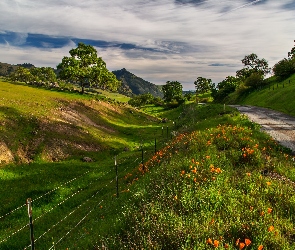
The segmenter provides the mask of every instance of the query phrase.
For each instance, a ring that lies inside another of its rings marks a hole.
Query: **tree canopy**
[[[199,77],[198,76],[197,81],[194,82],[195,87],[196,91],[196,94],[202,94],[207,92],[211,90],[214,86],[214,84],[213,84],[211,79],[208,79],[203,77]]]
[[[173,100],[178,100],[182,99],[182,88],[183,88],[181,83],[177,81],[167,81],[165,85],[162,88],[162,90],[164,94],[164,98],[165,102],[170,102]]]
[[[269,69],[268,63],[264,58],[260,59],[258,57],[255,53],[250,53],[252,54],[247,55],[241,60],[244,65],[244,68],[236,72],[236,76],[241,79],[245,79],[248,77],[253,73],[260,73],[261,75],[265,75],[269,73],[270,71],[270,67]]]
[[[84,87],[87,85],[91,86],[94,85],[102,89],[117,90],[120,82],[116,79],[115,75],[106,68],[106,64],[101,57],[98,57],[96,49],[90,45],[86,45],[83,43],[78,43],[78,47],[74,48],[69,51],[70,57],[65,56],[62,61],[57,67],[59,71],[59,77],[63,79],[76,82],[81,85],[82,90],[82,94],[84,91]]]

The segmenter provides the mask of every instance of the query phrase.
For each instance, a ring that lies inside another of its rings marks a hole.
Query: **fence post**
[[[116,159],[116,155],[115,157],[115,164],[116,178],[116,196],[118,199],[119,195],[118,180],[118,168]]]
[[[168,138],[168,125],[167,127],[167,140]]]
[[[143,145],[141,142],[141,146],[142,158],[142,168],[143,172],[145,170],[144,167],[145,169],[144,164],[144,156]]]
[[[36,249],[34,247],[34,242],[33,227],[32,211],[32,207],[31,202],[32,202],[31,198],[28,198],[26,204],[27,202],[28,210],[29,221],[30,231],[30,236],[31,244],[31,248],[32,250]]]

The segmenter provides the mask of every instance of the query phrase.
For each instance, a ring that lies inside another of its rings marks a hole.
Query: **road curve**
[[[252,106],[229,105],[235,108],[241,112],[241,113],[246,115],[251,121],[261,125],[262,130],[269,134],[273,138],[279,143],[284,146],[291,149],[294,154],[295,152],[295,117],[284,114],[280,112],[265,108]]]

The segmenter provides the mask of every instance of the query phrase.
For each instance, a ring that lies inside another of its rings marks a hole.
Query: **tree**
[[[69,57],[64,57],[61,63],[56,67],[60,70],[59,77],[63,79],[73,81],[79,83],[82,89],[81,93],[84,93],[84,87],[87,85],[92,85],[96,84],[98,87],[111,89],[112,90],[116,90],[120,83],[113,74],[107,70],[106,65],[102,58],[97,56],[97,51],[93,46],[82,43],[78,43],[78,47],[70,50],[69,52],[71,56]]]
[[[177,81],[167,81],[165,85],[162,87],[163,95],[164,93],[164,98],[165,102],[170,102],[173,100],[174,100],[178,101],[182,99],[182,84]]]
[[[27,68],[22,67],[18,67],[15,72],[14,72],[10,74],[10,78],[12,81],[29,82],[33,80],[33,77],[29,69]]]
[[[49,67],[42,67],[40,68],[36,67],[32,67],[31,69],[30,67],[30,72],[32,75],[34,79],[33,79],[34,81],[49,82],[55,82],[56,80],[56,75],[53,69]]]
[[[196,91],[196,94],[202,94],[207,92],[211,90],[214,86],[214,84],[213,84],[211,79],[207,79],[203,77],[199,77],[198,76],[197,81],[194,82]]]
[[[285,58],[281,60],[274,65],[273,68],[274,75],[282,79],[289,77],[291,74],[295,73],[295,59],[291,59],[289,58],[287,59]]]
[[[244,65],[244,68],[242,69],[237,71],[236,74],[237,77],[244,80],[245,79],[251,75],[252,73],[259,72],[263,75],[265,75],[270,72],[270,67],[269,69],[268,62],[263,58],[264,59],[259,59],[257,55],[253,53],[251,54],[246,56],[241,60]]]
[[[284,58],[274,65],[273,69],[274,75],[282,79],[289,77],[291,74],[295,73],[295,45],[288,54],[288,58]]]
[[[212,94],[211,94],[215,101],[221,101],[231,93],[235,91],[238,86],[240,85],[240,79],[232,76],[227,76],[226,79],[225,79],[217,84],[217,89],[212,90]]]

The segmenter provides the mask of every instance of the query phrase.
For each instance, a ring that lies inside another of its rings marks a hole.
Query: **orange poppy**
[[[244,248],[245,247],[245,243],[241,242],[240,241],[239,248],[240,250]]]
[[[216,249],[219,245],[219,241],[218,240],[214,240],[214,247],[216,247]]]
[[[272,210],[271,208],[268,208],[267,211],[269,214],[273,211]]]
[[[272,232],[274,230],[274,226],[270,226],[268,229],[268,232]]]
[[[212,239],[210,238],[208,238],[206,242],[208,244],[212,244]]]
[[[251,244],[251,240],[246,238],[245,241],[246,246],[249,246]]]
[[[262,250],[263,249],[263,245],[259,245],[258,250]]]

